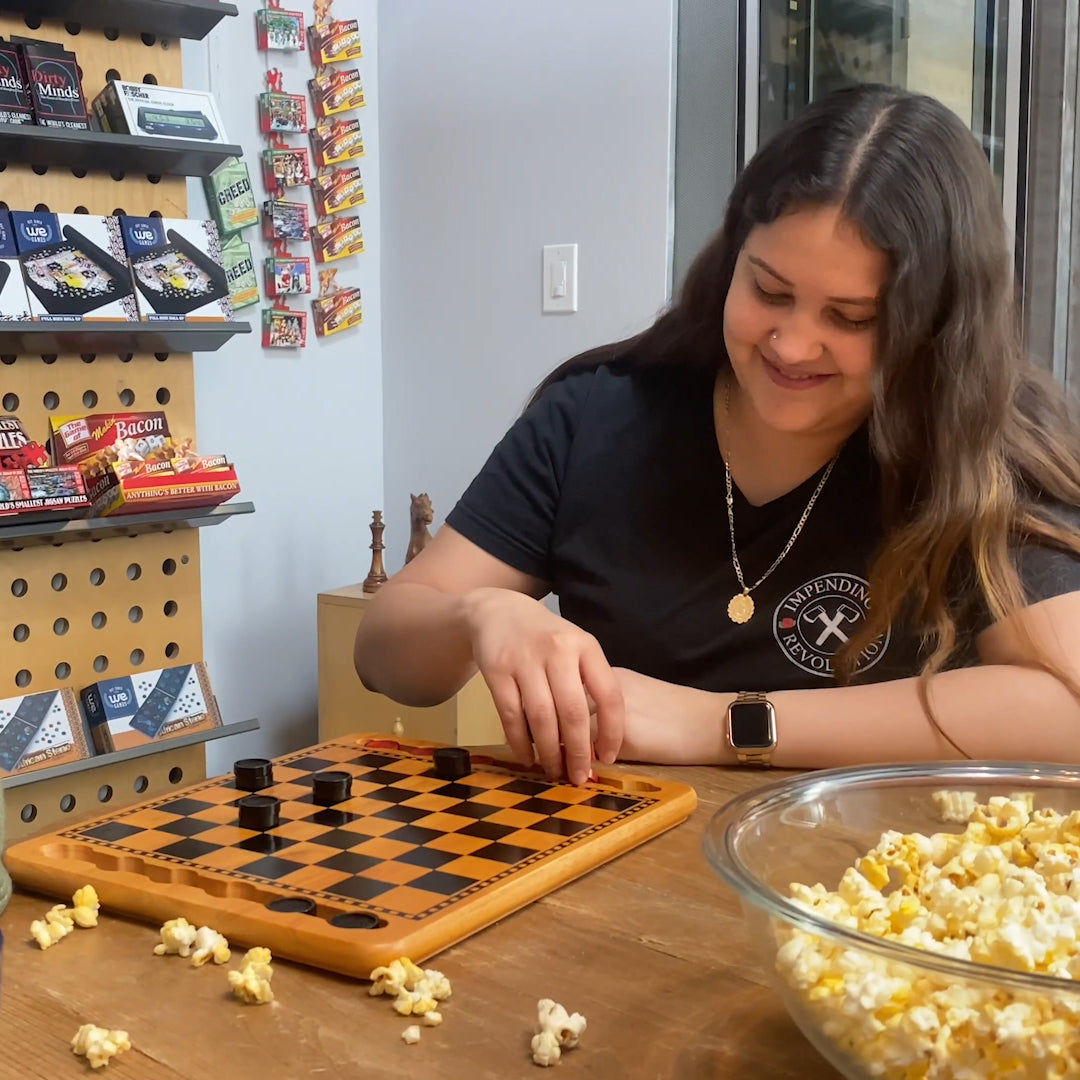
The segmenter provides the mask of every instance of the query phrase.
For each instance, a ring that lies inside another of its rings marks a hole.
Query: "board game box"
[[[23,82],[36,124],[43,127],[88,129],[89,119],[81,83],[81,71],[74,53],[67,50],[57,43],[13,36],[10,40],[16,47],[22,72]]]
[[[0,470],[0,517],[18,515],[21,520],[40,520],[83,517],[90,510],[90,504],[83,476],[76,466]]]
[[[366,200],[363,181],[359,168],[355,166],[336,167],[325,173],[321,173],[311,178],[312,196],[318,217],[325,217],[351,209],[364,204]]]
[[[0,211],[0,320],[9,321],[30,321],[32,317],[26,287],[21,270],[11,217],[7,211]],[[0,64],[3,59],[0,53]]]
[[[41,444],[31,439],[17,416],[11,415],[0,415],[0,469],[23,469],[29,467],[41,467],[49,464],[48,450]]]
[[[164,137],[218,143],[228,142],[222,121],[212,95],[203,91],[112,79],[94,100],[92,107],[95,120],[101,130],[121,134]]]
[[[361,292],[357,287],[343,288],[328,295],[318,297],[312,300],[312,307],[317,335],[321,337],[330,336],[362,324],[363,312]]]
[[[94,516],[193,509],[211,507],[226,501],[241,492],[235,468],[223,455],[209,456],[175,453],[167,460],[136,468],[114,463],[93,474],[86,473],[87,492],[91,502]]]
[[[229,294],[234,309],[240,309],[259,302],[260,293],[257,275],[250,245],[235,234],[225,242],[222,249],[223,263],[229,288]]]
[[[309,212],[306,204],[279,200],[269,200],[263,203],[263,238],[269,240],[302,241],[308,237],[309,227]]]
[[[11,219],[32,318],[37,321],[86,322],[105,320],[138,321],[138,310],[118,218],[83,214],[11,211]]]
[[[33,124],[35,120],[16,45],[0,37],[0,124]]]
[[[124,242],[140,297],[139,304],[142,321],[228,321],[233,315],[226,275],[222,260],[220,239],[214,221],[123,216],[120,220]]]
[[[316,261],[321,264],[338,260],[364,251],[363,233],[359,219],[355,216],[332,218],[328,221],[320,222],[311,229],[311,239]]]
[[[205,664],[200,662],[102,680],[82,689],[79,696],[85,710],[93,743],[99,753],[109,753],[180,735],[221,727],[221,718]]]
[[[360,31],[356,20],[334,20],[315,24],[309,28],[310,50],[313,64],[317,67],[340,62],[363,58],[363,53]]]
[[[270,759],[239,759],[229,772],[10,846],[4,858],[13,879],[25,887],[68,899],[76,889],[92,883],[103,908],[157,925],[178,917],[214,927],[238,947],[266,946],[276,956],[361,979],[400,955],[421,962],[682,823],[698,803],[691,786],[636,774],[620,766],[602,767],[583,785],[546,780],[541,769],[438,744],[354,734]]]
[[[229,158],[204,180],[205,195],[222,240],[257,223],[259,215],[247,166],[241,159]]]
[[[49,416],[50,439],[54,461],[60,465],[82,465],[86,469],[97,470],[112,462],[128,460],[146,462],[165,460],[171,456],[171,436],[165,413],[161,411],[86,414],[81,416]]]
[[[313,154],[318,167],[323,168],[358,157],[364,156],[365,152],[360,123],[358,119],[338,119],[330,123],[317,125],[309,133]]]
[[[285,10],[278,8],[264,8],[256,11],[257,46],[260,51],[305,51],[304,14],[298,11]]]
[[[62,688],[0,700],[0,775],[9,775],[77,761],[92,756],[85,726],[72,689]]]
[[[282,307],[263,308],[262,317],[262,347],[267,348],[302,348],[306,346],[307,323],[307,313]]]
[[[317,76],[309,80],[308,85],[316,116],[324,120],[365,106],[366,102],[360,73],[358,69],[332,71],[328,74]]]

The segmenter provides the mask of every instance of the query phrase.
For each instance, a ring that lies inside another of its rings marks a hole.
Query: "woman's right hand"
[[[464,600],[464,612],[475,662],[490,690],[511,749],[525,765],[535,762],[533,745],[549,780],[562,776],[564,747],[566,773],[573,784],[586,782],[595,755],[605,764],[615,761],[623,739],[624,703],[615,676],[597,640],[526,594],[506,589],[480,588],[467,593]],[[595,721],[590,719],[590,700]]]

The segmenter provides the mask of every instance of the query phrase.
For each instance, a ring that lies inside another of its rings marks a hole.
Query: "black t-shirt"
[[[878,473],[864,426],[847,441],[800,535],[784,560],[752,594],[756,610],[750,622],[738,626],[728,619],[727,603],[739,590],[731,556],[723,461],[716,442],[712,404],[712,377],[669,370],[649,372],[607,365],[570,375],[547,389],[512,427],[446,519],[455,530],[504,563],[547,582],[558,597],[561,615],[596,636],[610,663],[675,683],[714,691],[810,689],[833,684],[833,654],[860,627],[868,608],[868,569],[882,536]],[[753,506],[734,488],[735,541],[745,581],[754,584],[782,551],[821,478],[821,471],[794,490],[762,506]],[[919,642],[902,627],[894,626],[861,655],[856,681],[882,681],[916,675],[921,667]],[[1032,601],[1080,588],[1080,560],[1042,548],[1021,560],[1024,585]]]

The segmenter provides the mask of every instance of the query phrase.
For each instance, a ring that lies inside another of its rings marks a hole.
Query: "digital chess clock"
[[[162,136],[173,136],[211,140],[217,139],[218,133],[207,117],[201,111],[165,111],[141,106],[138,111],[138,127],[148,134]]]

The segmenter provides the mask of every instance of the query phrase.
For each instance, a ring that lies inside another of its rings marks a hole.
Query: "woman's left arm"
[[[929,681],[929,700],[939,726],[972,758],[1080,763],[1080,703],[1057,677],[1023,664],[1024,653],[1015,618],[989,627],[977,641],[981,665],[942,672]],[[768,695],[775,708],[778,742],[772,765],[783,768],[817,768],[883,762],[959,759],[960,755],[935,728],[923,710],[916,677],[882,683],[778,692]],[[677,686],[621,669],[617,671],[628,714],[621,758],[680,764],[735,764],[725,739],[726,708],[735,696]],[[1025,610],[1031,638],[1041,651],[1080,685],[1080,591],[1038,602]],[[762,690],[748,685],[734,690]]]

